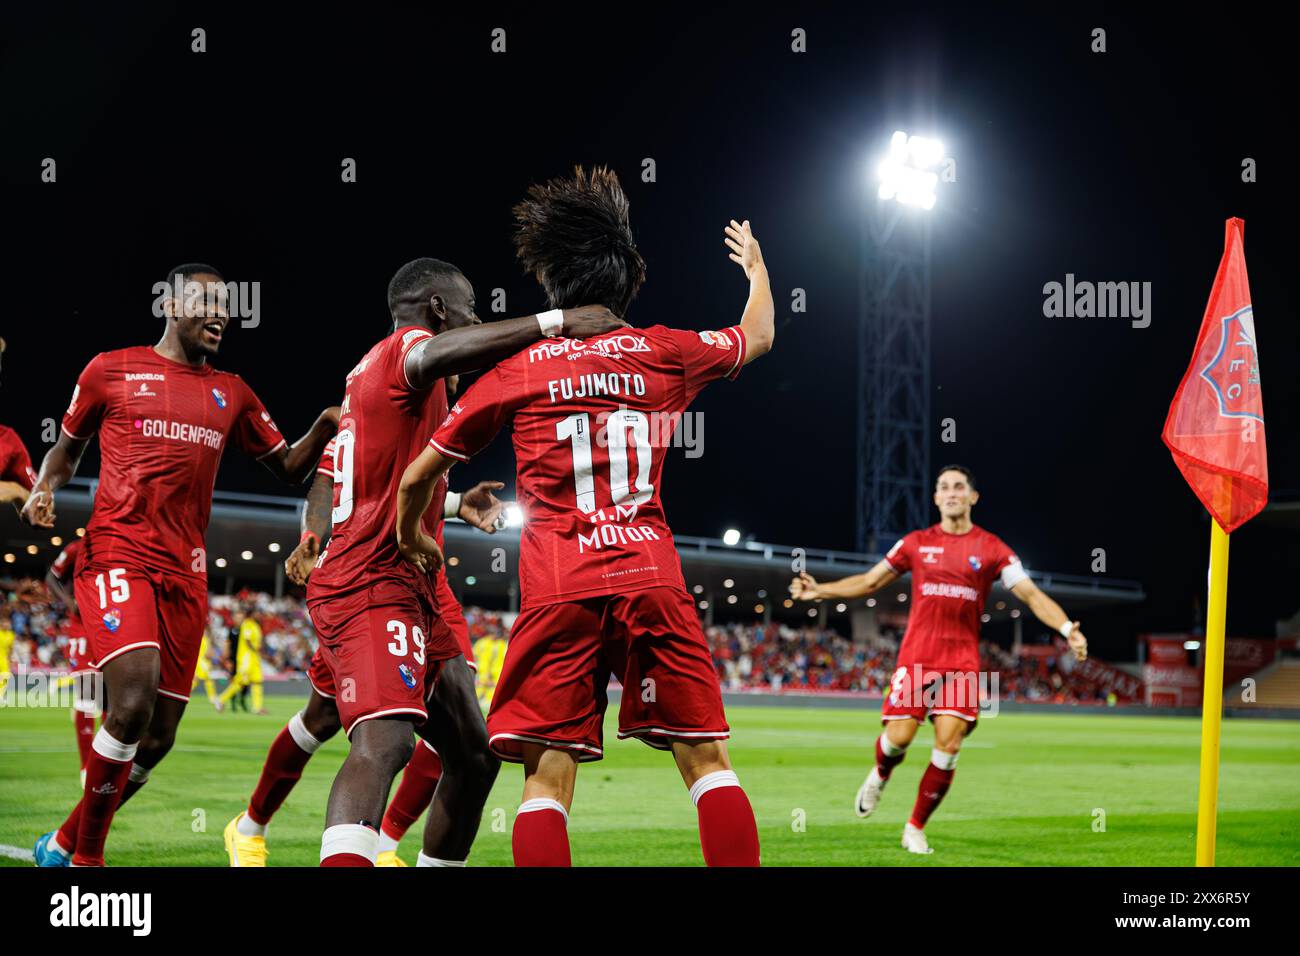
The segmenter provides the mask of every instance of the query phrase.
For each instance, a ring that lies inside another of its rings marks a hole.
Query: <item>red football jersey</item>
[[[52,564],[50,569],[56,579],[64,586],[71,590],[83,547],[83,539],[75,538],[63,549]],[[75,625],[80,625],[79,614],[69,612],[69,620]]]
[[[980,619],[994,580],[999,578],[1008,590],[1027,577],[1017,556],[997,536],[975,525],[967,534],[950,534],[937,525],[910,533],[896,543],[884,558],[897,574],[912,573],[912,599],[907,628],[899,652],[898,666],[920,665],[943,670],[978,671],[980,663],[978,647]]]
[[[405,357],[415,345],[433,334],[425,328],[402,327],[375,345],[348,375],[334,455],[335,499],[330,538],[308,582],[308,603],[365,588],[381,581],[396,579],[406,582],[437,608],[434,580],[404,561],[398,549],[395,535],[397,494],[404,468],[423,450],[426,436],[447,413],[445,386],[441,380],[423,391],[410,385],[405,374]],[[445,484],[440,482],[425,525],[431,536],[441,518]]]
[[[513,418],[519,501],[526,515],[521,544],[520,575],[523,608],[656,586],[684,587],[679,558],[663,512],[660,490],[665,451],[683,412],[706,384],[721,377],[735,378],[744,362],[746,338],[737,326],[713,333],[657,327],[619,330],[584,340],[548,339],[507,359],[481,378],[457,403],[430,443],[441,453],[462,461],[484,448],[508,419]]]
[[[83,560],[96,567],[117,566],[204,576],[202,553],[216,475],[227,437],[252,457],[265,457],[286,443],[260,401],[239,376],[204,365],[195,367],[165,358],[147,345],[98,354],[83,370],[62,423],[70,437],[86,440],[98,431],[101,454],[100,479],[86,533]]]
[[[25,446],[15,431],[7,426],[0,425],[0,479],[18,483],[30,491],[34,486],[37,477]]]

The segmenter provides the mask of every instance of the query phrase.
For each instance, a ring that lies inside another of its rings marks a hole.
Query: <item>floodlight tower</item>
[[[939,168],[944,162],[944,148],[938,140],[895,131],[886,158],[880,162],[863,217],[859,293],[857,492],[857,548],[870,553],[888,548],[902,533],[928,524],[930,489],[930,394],[931,228],[929,212],[935,204]]]

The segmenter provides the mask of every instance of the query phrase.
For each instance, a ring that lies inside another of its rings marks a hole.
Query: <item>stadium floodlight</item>
[[[472,586],[476,585],[477,581],[476,577],[471,575],[466,577],[465,582],[467,586]]]
[[[928,210],[934,208],[939,175],[933,170],[945,161],[943,144],[937,139],[912,135],[896,130],[892,135],[887,156],[877,165],[877,174],[880,181],[878,196],[881,200],[895,200],[904,205],[915,206]]]
[[[245,550],[241,552],[241,558],[246,561],[252,560],[253,556],[253,552],[250,550]]]
[[[741,532],[733,527],[725,530],[723,537],[723,543],[728,546],[734,546],[738,544],[741,538]]]
[[[734,579],[728,578],[724,580],[723,585],[726,589],[733,589],[735,584]]]
[[[847,609],[846,604],[842,603],[836,603],[835,609],[837,613],[844,613]]]
[[[31,555],[36,555],[39,550],[38,546],[34,544],[29,544],[26,548],[27,553]]]
[[[281,545],[277,542],[272,542],[268,544],[268,550],[272,553],[278,553],[281,549]]]
[[[221,568],[225,568],[227,565],[227,559],[223,557],[218,557],[214,562],[216,567]]]
[[[1201,646],[1201,641],[1189,640],[1184,642],[1184,649],[1188,651],[1193,651],[1198,650]]]
[[[60,547],[63,543],[62,537],[56,535],[51,537],[51,545],[55,547]]]
[[[738,601],[738,596],[734,594],[727,596],[727,603],[731,605],[735,605]]]
[[[505,525],[509,528],[515,528],[520,527],[524,524],[525,518],[522,508],[517,504],[507,504],[505,511]]]

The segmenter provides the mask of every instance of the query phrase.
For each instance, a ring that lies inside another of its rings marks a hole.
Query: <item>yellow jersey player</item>
[[[239,615],[239,633],[236,656],[235,674],[219,699],[220,705],[224,706],[235,695],[247,687],[251,688],[254,713],[261,715],[270,713],[263,707],[263,680],[260,651],[262,642],[262,632],[260,626],[252,615],[242,610]]]
[[[191,691],[202,681],[208,699],[215,707],[217,703],[217,697],[214,685],[210,675],[210,642],[206,630],[201,639],[198,660],[192,682]]]
[[[10,615],[6,611],[3,617],[0,617],[0,696],[4,695],[11,678],[10,658],[15,640],[15,634],[11,627]]]
[[[477,696],[482,706],[490,706],[495,688],[504,663],[507,641],[494,634],[488,634],[477,640],[473,646],[477,672]]]

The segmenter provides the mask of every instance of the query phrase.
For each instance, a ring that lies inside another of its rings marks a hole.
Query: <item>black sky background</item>
[[[1209,526],[1158,438],[1170,400],[1189,359],[1231,215],[1243,217],[1262,366],[1272,489],[1300,490],[1294,224],[1296,219],[1289,34],[1264,14],[1135,18],[1112,7],[882,10],[852,3],[774,10],[747,5],[381,8],[301,6],[276,14],[171,6],[5,11],[2,52],[5,307],[0,331],[8,340],[0,413],[40,458],[42,419],[60,417],[79,369],[98,351],[157,340],[151,286],[177,261],[211,260],[231,279],[262,282],[262,326],[230,331],[218,364],[247,378],[287,433],[300,434],[320,408],[340,399],[344,374],[387,328],[385,283],[403,261],[426,254],[455,261],[473,282],[486,317],[494,287],[505,288],[509,317],[544,307],[540,291],[512,259],[509,209],[531,182],[600,161],[621,173],[649,280],[628,317],[633,324],[717,328],[738,318],[748,287],[720,241],[728,218],[750,218],[769,265],[779,316],[775,352],[704,394],[705,456],[667,465],[665,502],[674,531],[716,537],[728,526],[783,545],[853,548],[858,241],[871,162],[894,127],[940,136],[957,161],[958,181],[944,189],[934,214],[932,460],[969,463],[984,493],[975,520],[1007,539],[1031,568],[1087,575],[1094,547],[1106,548],[1109,575],[1142,580],[1149,596],[1133,627],[1152,631],[1192,626],[1204,585]],[[1300,606],[1300,552],[1292,534],[1255,523],[1234,535],[1229,633],[1264,634]],[[1151,281],[1152,327],[1134,330],[1125,319],[1044,319],[1042,285],[1070,274],[1096,281]],[[282,491],[260,467],[229,454],[217,483],[224,489]],[[463,470],[464,480],[514,475],[507,441]],[[940,445],[938,421],[956,418],[958,442]],[[44,156],[57,158],[58,183],[38,183]],[[342,157],[358,160],[358,183],[340,183]],[[206,28],[208,53],[190,53],[190,29]],[[490,53],[490,30],[507,29],[507,54]],[[1106,28],[1108,52],[1090,53],[1092,28]],[[1242,158],[1257,160],[1259,182],[1241,183]],[[790,314],[792,288],[806,289],[807,313]],[[792,28],[807,30],[808,53],[791,53]],[[655,158],[657,182],[640,181],[642,158]]]

